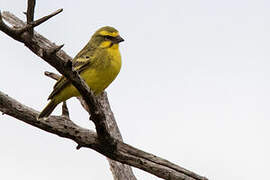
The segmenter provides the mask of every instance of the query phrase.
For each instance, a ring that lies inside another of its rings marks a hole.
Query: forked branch
[[[39,112],[20,103],[14,99],[5,94],[0,91],[0,111],[26,123],[34,126],[43,130],[60,136],[66,138],[71,139],[78,143],[79,147],[84,147],[93,149],[98,152],[112,159],[120,162],[126,164],[139,168],[164,179],[178,180],[206,180],[206,178],[200,176],[192,172],[178,166],[166,160],[146,152],[142,151],[124,143],[116,139],[117,145],[113,151],[110,146],[103,143],[98,138],[96,133],[87,129],[82,128],[73,123],[70,119],[64,116],[50,116],[45,120],[41,121],[37,121],[36,117],[39,113]],[[99,101],[104,101],[107,96],[103,96]]]

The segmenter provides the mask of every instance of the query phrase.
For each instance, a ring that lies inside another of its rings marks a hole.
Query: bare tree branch
[[[109,158],[141,169],[165,179],[201,180],[205,178],[156,156],[142,151],[135,148],[122,142],[122,138],[120,133],[116,136],[112,133],[119,130],[114,120],[113,114],[110,109],[107,97],[105,92],[100,97],[95,97],[86,84],[76,71],[73,71],[70,65],[71,59],[68,55],[61,50],[56,53],[50,53],[50,50],[58,47],[42,36],[35,32],[32,38],[28,32],[20,33],[27,25],[10,13],[5,12],[2,17],[17,28],[9,28],[2,20],[0,15],[0,29],[8,35],[17,40],[24,43],[29,49],[58,70],[62,74],[70,80],[74,86],[78,89],[90,112],[91,120],[95,123],[97,134],[79,127],[66,117],[52,116],[43,121],[37,121],[36,119],[38,112],[23,105],[13,99],[2,93],[0,93],[0,111],[23,121],[34,126],[63,137],[71,139],[78,143],[79,147],[85,147],[93,149]],[[114,130],[112,132],[111,130],[113,126]]]
[[[27,24],[30,25],[34,20],[34,10],[36,2],[35,0],[28,0],[27,13],[26,12],[27,20]],[[33,27],[31,27],[30,29],[29,27],[29,32],[32,37],[33,35]]]
[[[153,174],[157,176],[165,179],[176,180],[205,180],[207,179],[196,174],[178,166],[166,160],[140,150],[135,148],[120,141],[116,140],[117,144],[116,148],[112,151],[110,145],[102,143],[95,132],[80,127],[73,123],[69,118],[62,116],[50,116],[46,119],[42,121],[37,121],[36,117],[39,113],[39,112],[22,104],[5,94],[0,91],[0,111],[24,122],[31,125],[62,137],[74,140],[77,143],[82,147],[90,148],[106,156],[111,159],[116,160],[122,163],[130,165],[141,169]]]
[[[1,11],[0,12],[0,26],[1,30],[11,37],[21,42],[25,43],[25,41],[30,39],[30,37],[34,35],[30,32],[32,32],[34,27],[35,27],[43,23],[48,20],[52,17],[58,14],[64,10],[62,9],[58,9],[58,10],[54,12],[49,15],[43,17],[35,21],[27,22],[27,24],[23,23],[23,21],[21,21],[21,23],[17,24],[20,26],[14,26],[14,28],[11,28],[4,23],[2,18]],[[53,47],[54,50],[50,50],[48,53],[56,52],[60,50],[63,46],[64,45],[60,45],[60,46]],[[28,13],[28,12],[26,13],[27,15],[28,20],[29,20],[34,17],[33,16],[27,14],[29,14],[33,13],[31,11]],[[28,34],[24,34],[24,37],[23,34],[25,32],[28,31]],[[34,11],[33,7],[29,9]],[[24,39],[24,42],[21,40]],[[26,36],[27,35],[29,36]],[[22,38],[23,37],[25,38]]]
[[[24,27],[19,30],[18,29],[18,33],[22,33],[26,31],[28,31],[32,37],[33,33],[30,32],[33,32],[33,28],[45,22],[54,16],[58,14],[63,11],[63,9],[59,9],[54,12],[35,21],[31,20],[33,21],[26,21],[28,22],[26,23],[28,24],[24,26]],[[28,15],[32,13],[32,11],[29,12],[29,14],[27,10],[27,20],[29,16],[29,20],[32,18],[34,18],[31,16],[33,15]],[[30,10],[32,10],[34,11],[34,9],[31,9],[34,8],[35,7],[32,7]],[[63,44],[61,48],[60,46],[60,50],[63,46]]]
[[[67,107],[66,101],[64,101],[62,105],[62,116],[65,116],[69,118],[69,111]]]
[[[21,28],[21,32],[23,32],[27,30],[32,29],[37,26],[45,22],[54,16],[58,14],[63,11],[63,9],[59,9],[54,12],[35,21],[29,22],[27,22],[27,24],[22,30]],[[28,16],[28,13],[27,14]]]
[[[61,77],[61,76],[52,72],[45,71],[44,74],[45,75],[55,80],[59,80]]]

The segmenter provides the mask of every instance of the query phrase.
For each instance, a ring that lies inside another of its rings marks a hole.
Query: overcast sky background
[[[110,102],[125,142],[146,151],[162,157],[208,178],[218,180],[237,180],[270,179],[270,144],[269,140],[270,100],[270,1],[256,0],[221,0],[145,1],[141,0],[133,1],[118,0],[110,1],[101,0],[97,1],[48,1],[37,1],[35,18],[39,18],[61,8],[65,9],[62,13],[35,29],[35,30],[58,44],[65,44],[63,49],[73,57],[88,41],[93,33],[102,26],[109,25],[116,27],[125,41],[120,46],[123,64],[122,69],[118,77],[107,90]],[[6,115],[0,115],[0,179],[40,180],[57,179],[73,180],[78,179],[113,179],[106,158],[92,150],[83,148],[78,151],[74,142],[48,133],[28,125]],[[56,72],[52,67],[31,52],[22,44],[0,32],[0,90],[24,104],[40,111],[47,103],[46,100],[55,82],[42,74],[46,70]],[[68,103],[72,119],[82,127],[93,128],[93,124],[88,119],[87,115],[74,97]],[[26,10],[27,1],[9,0],[0,0],[0,10],[8,10],[21,18],[25,18],[22,12]],[[134,168],[134,172],[139,180],[153,180],[159,178]],[[60,114],[59,106],[53,114]]]

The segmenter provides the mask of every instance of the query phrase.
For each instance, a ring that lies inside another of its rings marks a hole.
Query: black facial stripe
[[[115,40],[115,37],[114,37],[107,35],[103,37],[105,37],[105,38],[112,41]]]

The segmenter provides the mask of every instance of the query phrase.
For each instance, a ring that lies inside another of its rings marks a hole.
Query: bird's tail
[[[46,117],[48,117],[50,115],[57,105],[52,99],[42,111],[39,115],[38,118],[39,119]]]

